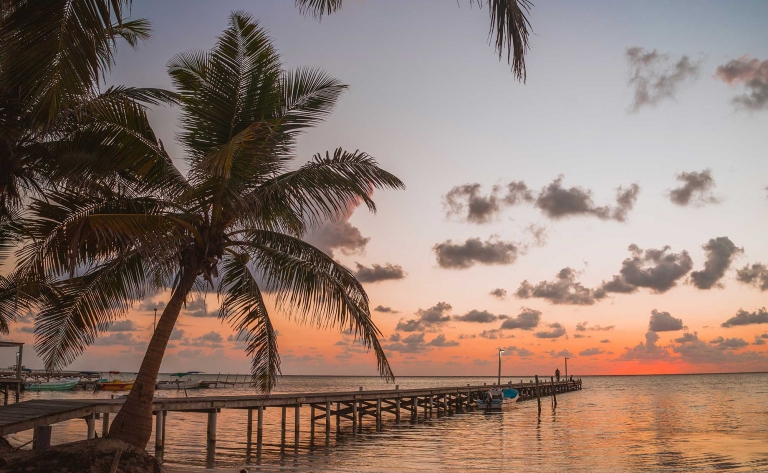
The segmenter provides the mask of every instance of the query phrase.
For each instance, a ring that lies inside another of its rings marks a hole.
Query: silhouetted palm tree
[[[163,355],[182,306],[192,291],[215,289],[221,302],[220,314],[246,342],[255,383],[265,392],[274,386],[279,370],[277,339],[264,299],[265,292],[273,296],[275,306],[300,323],[349,330],[376,355],[380,374],[391,379],[392,373],[377,337],[381,334],[372,321],[365,291],[349,270],[301,239],[309,227],[339,216],[361,201],[375,211],[371,195],[375,189],[404,187],[400,180],[381,169],[366,153],[342,151],[316,155],[307,163],[291,171],[296,135],[326,118],[346,86],[314,68],[283,71],[279,57],[266,33],[245,13],[234,13],[213,50],[182,53],[171,60],[168,68],[182,106],[180,140],[186,152],[187,178],[174,170],[161,179],[93,181],[84,192],[80,186],[64,186],[32,202],[24,232],[26,239],[10,281],[18,288],[15,303],[38,309],[35,327],[36,347],[50,370],[67,365],[137,301],[149,293],[170,286],[172,292],[151,339],[133,387],[111,427],[109,436],[144,448],[151,434],[152,398]],[[165,156],[157,141],[146,145]]]

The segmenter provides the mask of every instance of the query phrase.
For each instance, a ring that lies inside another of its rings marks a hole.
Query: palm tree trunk
[[[152,430],[152,406],[157,378],[166,347],[181,309],[190,291],[197,276],[195,264],[184,269],[183,275],[171,298],[163,312],[152,337],[133,386],[125,403],[116,416],[110,428],[109,438],[121,440],[139,448],[144,449],[150,438]]]

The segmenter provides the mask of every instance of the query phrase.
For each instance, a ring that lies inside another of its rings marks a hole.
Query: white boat
[[[171,377],[176,379],[159,381],[156,387],[159,390],[172,390],[195,389],[199,388],[202,381],[202,379],[196,378],[198,379],[188,378],[191,374],[197,374],[197,372],[186,372],[184,373],[177,373],[171,374]]]
[[[79,377],[75,378],[65,378],[43,382],[39,380],[32,381],[25,384],[25,389],[36,392],[43,391],[64,391],[73,389],[79,383],[80,379]]]
[[[489,411],[499,411],[511,408],[517,401],[519,394],[515,389],[509,388],[504,389],[498,388],[493,388],[486,392],[482,398],[476,401],[477,407],[482,410]]]

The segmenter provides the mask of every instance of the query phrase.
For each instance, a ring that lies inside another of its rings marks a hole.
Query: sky
[[[247,11],[270,33],[286,67],[318,66],[350,87],[329,119],[299,140],[295,165],[334,148],[364,151],[406,183],[406,190],[374,193],[378,213],[356,208],[346,219],[317,228],[306,238],[357,273],[369,295],[374,318],[395,375],[495,375],[499,347],[504,349],[504,375],[553,373],[569,357],[570,375],[764,371],[768,368],[768,240],[768,159],[768,42],[764,41],[768,3],[759,1],[533,2],[526,83],[518,82],[488,44],[488,13],[462,0],[347,0],[342,11],[319,21],[300,15],[290,0],[152,2],[134,0],[131,16],[152,21],[153,38],[136,50],[121,48],[108,84],[172,88],[164,65],[178,52],[212,48],[232,11]],[[248,372],[250,362],[232,331],[216,318],[217,296],[210,294],[204,299],[191,299],[180,317],[161,371]],[[290,316],[273,310],[284,374],[376,375],[376,361],[347,334],[296,325]],[[169,294],[149,296],[72,364],[73,369],[136,371],[151,333],[154,307],[161,310]],[[184,153],[175,141],[178,110],[157,108],[151,114],[152,125],[179,166],[183,167]],[[25,318],[7,338],[33,343],[31,317]],[[26,366],[42,364],[27,349]]]

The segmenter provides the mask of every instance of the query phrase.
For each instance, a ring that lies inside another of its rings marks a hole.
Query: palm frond
[[[350,271],[313,246],[299,239],[275,232],[265,231],[254,231],[243,235],[243,241],[232,242],[232,246],[240,247],[252,256],[253,264],[264,280],[266,288],[275,293],[277,307],[289,314],[300,323],[308,323],[319,328],[349,329],[356,339],[360,339],[365,347],[373,350],[376,356],[380,374],[388,379],[393,379],[392,371],[378,340],[381,333],[371,318],[367,295],[363,288]]]
[[[334,13],[342,7],[343,0],[295,0],[295,3],[301,13],[306,15],[310,15],[319,19],[326,15]]]
[[[249,253],[235,253],[226,255],[222,265],[223,274],[219,287],[219,294],[223,296],[219,317],[229,322],[238,335],[246,344],[246,353],[252,357],[252,375],[254,383],[264,392],[268,392],[275,386],[280,370],[280,360],[277,343],[277,336],[270,319],[259,287],[248,266]]]
[[[293,71],[287,71],[283,73],[282,88],[284,94],[283,107],[279,122],[281,131],[289,132],[295,132],[318,124],[328,116],[333,109],[340,96],[348,87],[321,70],[312,68],[298,68]]]

